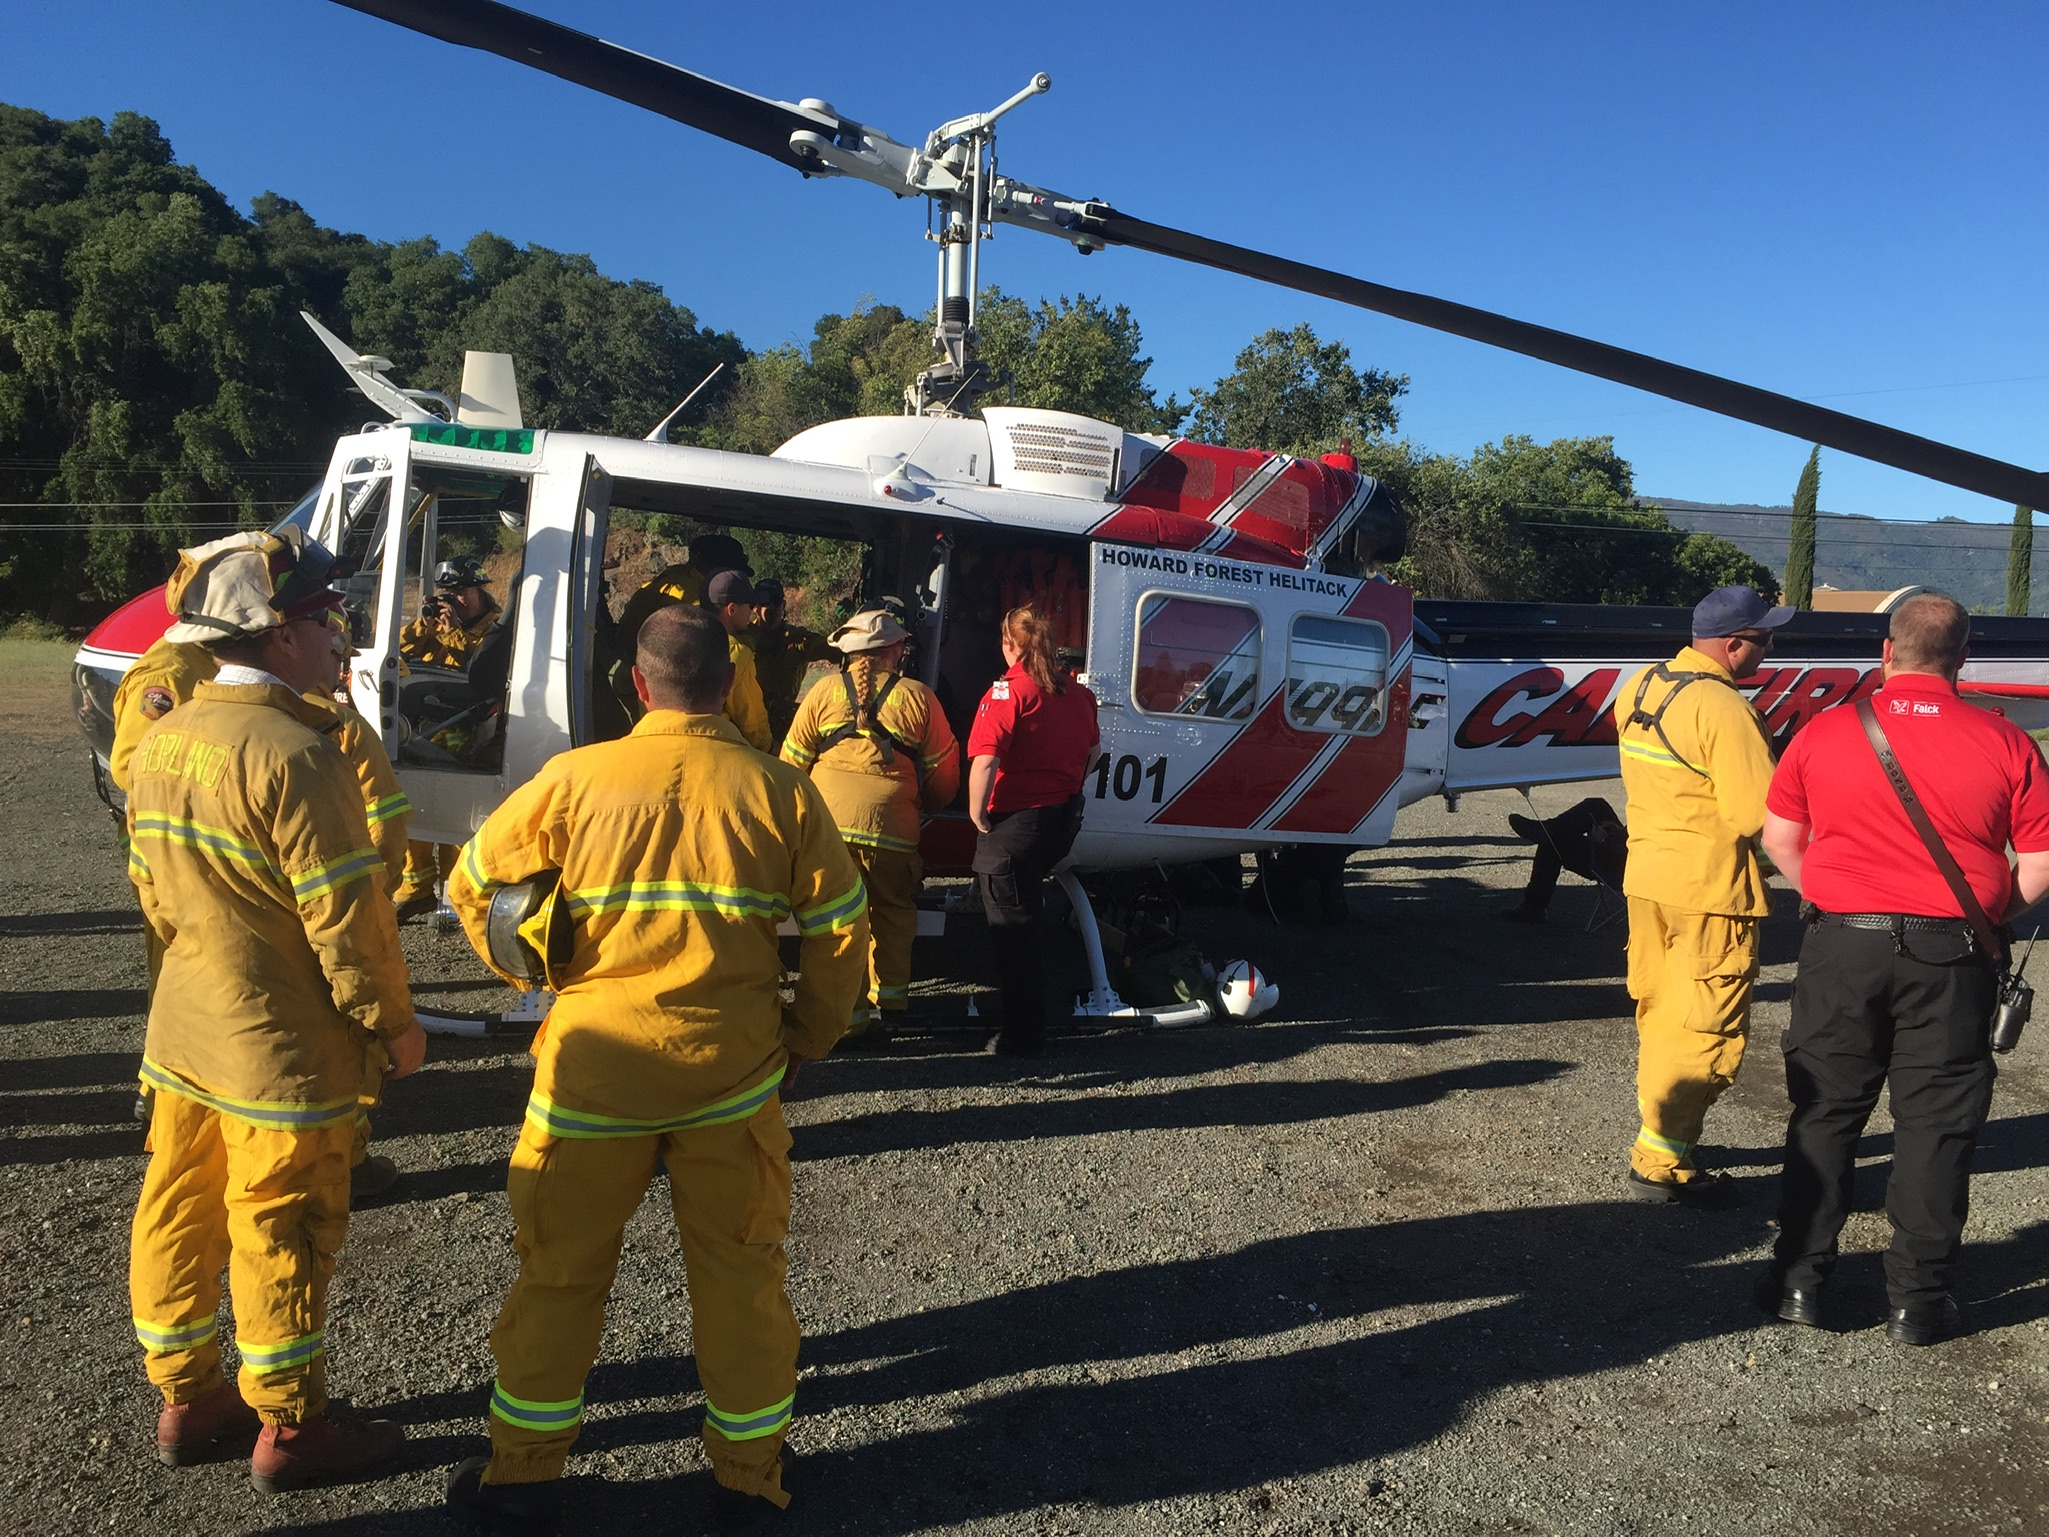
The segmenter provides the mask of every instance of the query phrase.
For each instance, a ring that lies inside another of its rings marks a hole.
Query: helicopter
[[[933,362],[907,390],[903,413],[815,425],[762,457],[667,443],[662,424],[639,440],[525,426],[511,358],[471,353],[455,397],[408,389],[309,316],[308,322],[383,419],[337,441],[323,479],[287,516],[351,565],[352,701],[378,728],[414,807],[414,837],[459,843],[554,754],[616,731],[606,693],[606,551],[615,515],[656,514],[849,542],[863,549],[863,599],[903,599],[921,676],[962,733],[985,686],[1002,672],[995,622],[1008,607],[1036,603],[1099,701],[1102,745],[1083,783],[1088,815],[1060,883],[1079,916],[1090,911],[1078,874],[1203,861],[1305,843],[1348,849],[1387,843],[1400,808],[1430,796],[1614,776],[1613,694],[1633,668],[1669,657],[1689,637],[1686,610],[1424,602],[1386,575],[1406,540],[1400,503],[1343,451],[1307,458],[1142,434],[1076,414],[992,403],[999,382],[974,354],[982,243],[999,225],[1051,235],[1088,254],[1122,248],[1202,264],[1462,335],[2016,503],[2049,506],[2049,475],[1606,344],[1201,237],[997,173],[998,121],[1052,86],[1044,73],[994,109],[952,119],[907,145],[817,99],[772,101],[490,0],[336,0],[347,8],[544,71],[744,146],[808,178],[850,178],[926,201],[939,252]],[[398,633],[433,600],[433,574],[450,541],[502,529],[518,552],[502,581],[511,654],[501,682],[401,661]],[[1882,615],[1804,615],[1783,633],[1774,666],[1745,684],[1781,741],[1819,711],[1875,690]],[[1965,689],[2029,727],[2049,726],[2049,624],[2015,620],[1978,624]],[[119,674],[168,624],[160,593],[135,599],[87,637],[74,674],[79,708],[101,776]],[[959,806],[928,820],[921,851],[934,874],[966,870],[974,829]],[[1077,1014],[1132,1017],[1110,982],[1094,922],[1080,922],[1093,985]]]

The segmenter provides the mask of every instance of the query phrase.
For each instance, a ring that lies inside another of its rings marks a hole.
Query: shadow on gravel
[[[1973,1163],[1973,1173],[1981,1175],[2049,1168],[2049,1112],[1987,1121],[1981,1132]],[[1876,1209],[1881,1206],[1884,1183],[1889,1174],[1893,1143],[1892,1133],[1871,1133],[1859,1139],[1856,1156],[1859,1160],[1884,1159],[1883,1163],[1858,1168],[1856,1209]],[[1715,1148],[1712,1161],[1724,1167],[1779,1168],[1782,1158],[1781,1146],[1753,1149]]]
[[[97,1020],[142,1015],[146,1010],[147,994],[140,988],[117,988],[22,992],[0,994],[0,1026],[58,1022],[82,1019]]]
[[[96,1131],[54,1136],[0,1136],[0,1165],[45,1165],[115,1158],[143,1153],[143,1128],[131,1121],[125,1130]]]
[[[132,1098],[137,1078],[138,1054],[133,1052],[96,1052],[50,1057],[9,1059],[0,1070],[0,1092],[78,1088],[125,1088]],[[0,1098],[0,1121],[5,1119],[7,1101]]]
[[[1539,1060],[1498,1060],[1379,1083],[1342,1079],[1207,1085],[1148,1094],[1105,1094],[1007,1104],[966,1106],[939,1111],[895,1110],[807,1125],[792,1156],[801,1161],[980,1143],[1094,1135],[1111,1132],[1229,1126],[1259,1127],[1415,1108],[1457,1093],[1523,1087],[1551,1080],[1572,1069],[1569,1062]]]
[[[0,916],[0,938],[52,935],[67,936],[87,936],[141,931],[142,924],[139,909],[126,909],[52,913],[15,914]]]

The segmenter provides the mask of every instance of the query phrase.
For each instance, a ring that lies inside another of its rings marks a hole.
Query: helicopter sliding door
[[[1412,604],[1408,591],[1391,583],[1103,543],[1094,547],[1088,676],[1100,699],[1103,748],[1083,788],[1089,804],[1076,863],[1119,864],[1154,858],[1162,834],[1225,847],[1243,847],[1249,832],[1263,841],[1377,844],[1390,835],[1405,754]]]

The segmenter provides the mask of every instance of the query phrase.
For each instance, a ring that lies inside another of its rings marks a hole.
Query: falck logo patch
[[[1008,700],[1011,696],[1011,688],[1007,679],[1000,679],[992,684],[990,690],[990,697],[994,700]]]
[[[1935,701],[1902,699],[1889,700],[1889,712],[1896,716],[1939,717],[1943,714],[1941,704]]]
[[[176,700],[169,690],[160,686],[148,686],[142,692],[140,710],[144,718],[152,721],[160,719],[175,707]]]

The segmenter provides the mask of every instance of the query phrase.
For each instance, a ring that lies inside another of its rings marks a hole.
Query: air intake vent
[[[1099,501],[1108,499],[1116,487],[1124,435],[1120,427],[1071,413],[1008,407],[986,407],[982,413],[990,429],[993,478],[996,484],[1010,488]]]

